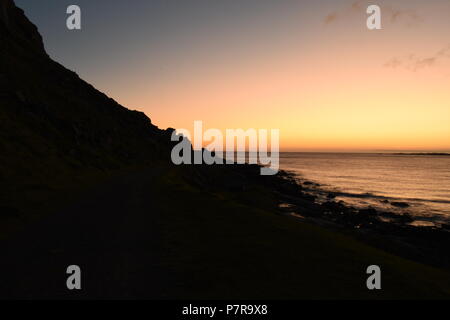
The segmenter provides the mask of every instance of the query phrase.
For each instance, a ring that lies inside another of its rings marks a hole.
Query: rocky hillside
[[[23,10],[17,8],[12,0],[0,0],[0,185],[4,202],[6,192],[25,185],[41,185],[58,178],[67,179],[74,174],[90,170],[106,171],[123,167],[129,165],[150,164],[168,157],[169,138],[171,131],[158,130],[146,115],[140,112],[128,110],[81,79],[76,74],[50,59],[45,51],[42,38],[37,29],[25,16]]]
[[[128,110],[81,79],[77,75],[51,59],[45,51],[42,38],[37,29],[26,17],[22,9],[17,8],[12,0],[0,0],[0,222],[13,218],[22,218],[46,202],[50,202],[51,196],[58,198],[58,194],[66,187],[76,185],[78,180],[89,180],[93,177],[105,176],[124,168],[169,163],[171,130],[161,130],[154,126],[146,115],[140,112]]]

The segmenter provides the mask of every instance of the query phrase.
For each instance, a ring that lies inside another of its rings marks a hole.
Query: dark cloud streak
[[[391,6],[381,6],[382,18],[387,21],[388,21],[392,24],[405,24],[408,26],[413,26],[421,23],[423,19],[413,10],[402,10],[395,8]],[[347,8],[341,11],[335,11],[327,15],[324,19],[324,23],[328,25],[334,23],[338,21],[340,17],[348,17],[353,15],[362,13],[365,14],[366,12],[366,8],[372,3],[368,1],[363,0],[359,0],[354,2]]]
[[[395,57],[386,62],[383,66],[390,68],[395,68],[403,66],[407,69],[415,72],[425,68],[432,67],[434,66],[442,60],[450,58],[450,45],[446,46],[434,54],[427,57],[417,57],[413,54],[411,54],[406,57]]]

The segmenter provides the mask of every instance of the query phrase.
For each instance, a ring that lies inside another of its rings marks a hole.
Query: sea
[[[445,224],[450,223],[450,155],[416,154],[360,153],[280,153],[280,169],[291,172],[302,182],[307,181],[306,187],[313,193],[337,195],[334,201],[342,201],[351,206],[358,208],[365,208],[372,207],[379,210],[401,213],[407,213],[415,218],[413,224],[423,226]]]

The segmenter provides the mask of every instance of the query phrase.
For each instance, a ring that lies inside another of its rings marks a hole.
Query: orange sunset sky
[[[144,111],[159,128],[171,127],[191,129],[195,120],[202,120],[205,128],[255,128],[280,129],[281,151],[383,151],[392,150],[449,151],[450,144],[450,0],[413,1],[244,1],[218,5],[210,1],[192,1],[196,4],[147,6],[146,2],[138,1],[123,8],[103,6],[102,10],[95,11],[94,5],[82,0],[80,5],[86,19],[79,34],[56,30],[47,16],[27,0],[17,1],[43,33],[50,55],[126,107]],[[378,4],[382,10],[382,30],[369,31],[366,26],[366,9],[369,4]],[[101,12],[96,20],[93,12]]]

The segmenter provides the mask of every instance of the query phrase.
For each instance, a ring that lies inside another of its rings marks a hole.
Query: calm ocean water
[[[293,172],[300,178],[320,184],[317,188],[340,193],[336,199],[356,207],[371,207],[396,212],[408,212],[417,218],[416,224],[425,224],[432,222],[450,222],[450,156],[375,154],[301,153],[280,153],[280,168]],[[390,204],[392,202],[406,202],[411,206],[407,208],[397,208]]]

